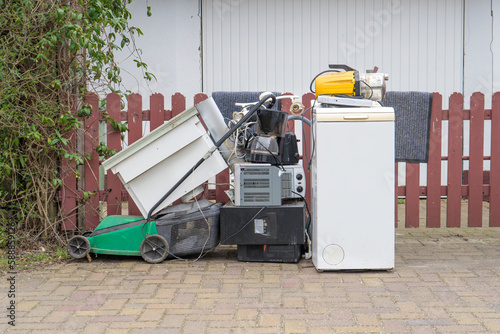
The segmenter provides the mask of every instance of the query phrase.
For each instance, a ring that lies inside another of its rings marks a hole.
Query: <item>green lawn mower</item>
[[[216,247],[219,241],[219,215],[220,203],[213,203],[207,200],[202,200],[194,202],[170,206],[159,213],[154,221],[147,222],[144,218],[136,216],[109,216],[104,219],[93,232],[86,235],[78,235],[71,238],[68,243],[67,248],[71,257],[79,259],[86,257],[88,253],[136,256],[141,256],[147,263],[159,263],[168,258],[177,258],[210,250]]]

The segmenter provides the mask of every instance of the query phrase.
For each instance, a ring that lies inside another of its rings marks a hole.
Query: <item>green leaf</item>
[[[58,21],[61,20],[65,13],[65,10],[62,8],[57,8],[56,13],[56,18]]]
[[[51,87],[52,87],[57,90],[60,90],[61,88],[61,81],[58,79],[56,79],[51,82]]]
[[[81,117],[90,117],[92,113],[92,106],[90,105],[86,105],[82,106],[78,111],[78,116]]]
[[[144,74],[144,78],[149,81],[153,81],[151,80],[153,79],[157,80],[156,76],[153,73],[149,72],[145,72]]]
[[[125,45],[129,44],[130,40],[128,38],[124,37],[123,37],[120,45],[122,49]]]

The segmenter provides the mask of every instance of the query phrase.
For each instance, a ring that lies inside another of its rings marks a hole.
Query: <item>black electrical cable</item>
[[[308,204],[305,198],[300,194],[294,191],[290,191],[293,193],[301,197],[303,200],[305,204],[306,209],[308,216],[308,223],[305,225],[308,227],[306,227],[308,230],[310,223],[311,219],[311,215],[310,211],[308,207]]]
[[[271,154],[271,155],[275,160],[277,164],[279,164],[283,171],[286,171],[280,159],[271,151],[266,147],[262,145],[262,149],[263,148],[268,152]],[[254,137],[257,138],[259,137]]]
[[[267,208],[267,206],[264,206],[246,223],[239,229],[234,233],[226,238],[220,242],[220,244],[224,244],[225,242],[239,233],[249,225],[263,210]]]
[[[249,144],[254,140],[255,136],[256,133],[251,129],[250,129],[248,138],[245,138],[244,145],[244,150],[247,150]]]
[[[260,146],[267,151],[274,159],[278,165],[280,165],[283,170],[284,172],[285,170],[282,163],[278,157],[271,151],[266,147],[262,145]],[[250,143],[251,146],[252,141],[257,139],[259,137],[257,136],[253,136],[253,138],[249,138],[252,140],[247,141],[246,146],[245,144],[245,149],[247,149],[247,143]]]
[[[369,97],[367,98],[370,99],[371,99],[373,95],[373,89],[369,84],[362,80],[360,81],[364,84],[369,88],[371,92]]]
[[[335,72],[341,72],[338,70],[326,70],[316,75],[312,80],[310,84],[310,91],[315,94],[317,92],[311,87],[313,87],[313,83],[315,83],[315,80],[320,76],[326,73]]]
[[[207,188],[208,184],[209,183],[205,183],[203,186],[203,191],[198,195],[193,197],[196,199],[196,197],[198,197],[199,196],[200,200],[201,200]]]

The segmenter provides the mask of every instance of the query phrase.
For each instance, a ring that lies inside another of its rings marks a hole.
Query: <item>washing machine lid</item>
[[[333,108],[323,108],[319,107],[314,109],[314,116],[317,122],[363,122],[386,121],[395,121],[394,109],[390,107],[372,107],[368,108],[362,107]]]

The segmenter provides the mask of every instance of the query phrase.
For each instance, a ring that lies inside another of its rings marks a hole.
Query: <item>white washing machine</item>
[[[313,109],[313,122],[314,152],[312,164],[312,260],[317,270],[346,270],[381,269],[386,270],[394,268],[395,254],[395,221],[394,216],[395,188],[394,171],[395,167],[394,142],[394,109],[385,107],[361,107],[337,108],[319,104]]]

